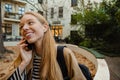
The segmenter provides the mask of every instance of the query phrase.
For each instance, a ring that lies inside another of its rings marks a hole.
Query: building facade
[[[66,1],[60,0],[26,0],[28,1],[20,0],[2,0],[1,4],[2,6],[2,28],[4,36],[3,35],[5,41],[6,40],[16,40],[20,38],[19,25],[20,20],[19,20],[22,14],[24,14],[24,12],[29,11],[35,11],[41,13],[48,21],[50,25],[50,27],[54,37],[57,38],[63,39],[67,36],[69,35],[70,27],[71,11],[71,1],[69,0],[64,0]]]
[[[47,20],[49,22],[50,26],[53,36],[57,39],[63,39],[68,36],[70,35],[70,31],[73,30],[77,30],[77,27],[71,27],[74,26],[79,26],[77,25],[71,25],[71,17],[75,10],[74,11],[74,7],[78,5],[78,3],[77,1],[79,0],[2,0],[2,28],[4,36],[3,35],[5,41],[6,40],[18,40],[20,39],[19,24],[20,20],[19,20],[21,15],[25,13],[23,12],[29,11],[33,11],[38,12],[44,16]],[[79,5],[83,5],[81,4],[79,4]],[[85,0],[80,0],[83,1]]]
[[[71,0],[48,0],[49,5],[48,6],[48,10],[47,8],[48,12],[47,14],[48,14],[47,20],[49,21],[51,29],[52,32],[54,37],[60,39],[64,39],[65,37],[69,35],[70,30],[70,26],[71,14]]]
[[[6,41],[19,40],[20,39],[19,24],[21,15],[24,14],[25,11],[31,11],[29,10],[33,11],[37,10],[35,9],[29,4],[26,3],[28,2],[21,0],[2,0],[1,3],[1,8],[2,12],[1,10],[2,18],[2,28],[4,40]],[[34,3],[34,0],[30,0],[33,1]]]

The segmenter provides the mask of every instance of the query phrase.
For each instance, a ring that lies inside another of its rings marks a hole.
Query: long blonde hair
[[[51,35],[50,27],[45,33],[43,39],[42,45],[43,53],[42,52],[43,56],[42,54],[43,58],[42,65],[40,72],[40,76],[42,80],[47,80],[45,79],[54,80],[63,80],[62,74],[59,66],[57,62],[56,57],[57,56],[56,53],[57,53],[56,48],[56,44],[52,34]],[[49,25],[45,18],[41,15],[39,13],[33,12],[27,12],[23,15],[28,14],[30,14],[34,16],[43,24],[47,25],[48,26]]]

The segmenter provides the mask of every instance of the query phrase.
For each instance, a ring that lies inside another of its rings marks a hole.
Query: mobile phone
[[[32,50],[32,44],[28,43],[28,41],[26,39],[25,43],[28,44],[27,47],[29,50]]]

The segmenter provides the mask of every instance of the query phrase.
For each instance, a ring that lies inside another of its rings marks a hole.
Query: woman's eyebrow
[[[26,22],[35,20],[33,19],[30,19],[26,20]],[[20,25],[25,24],[21,22],[21,23],[18,24]]]
[[[31,21],[35,19],[29,19],[25,21]]]

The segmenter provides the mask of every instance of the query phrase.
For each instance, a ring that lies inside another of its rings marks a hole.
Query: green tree
[[[104,48],[107,48],[109,50],[113,50],[115,51],[120,50],[119,48],[120,46],[120,40],[119,42],[120,38],[120,1],[118,0],[112,0],[108,1],[108,2],[104,0],[100,5],[100,7],[98,8],[93,9],[89,10],[86,9],[84,12],[84,14],[78,13],[80,14],[76,14],[79,16],[80,15],[79,19],[77,19],[79,23],[85,26],[85,33],[87,38],[91,39],[94,44],[95,40],[98,44],[100,39],[101,41],[102,39],[102,42],[106,43],[103,45],[107,47]]]

